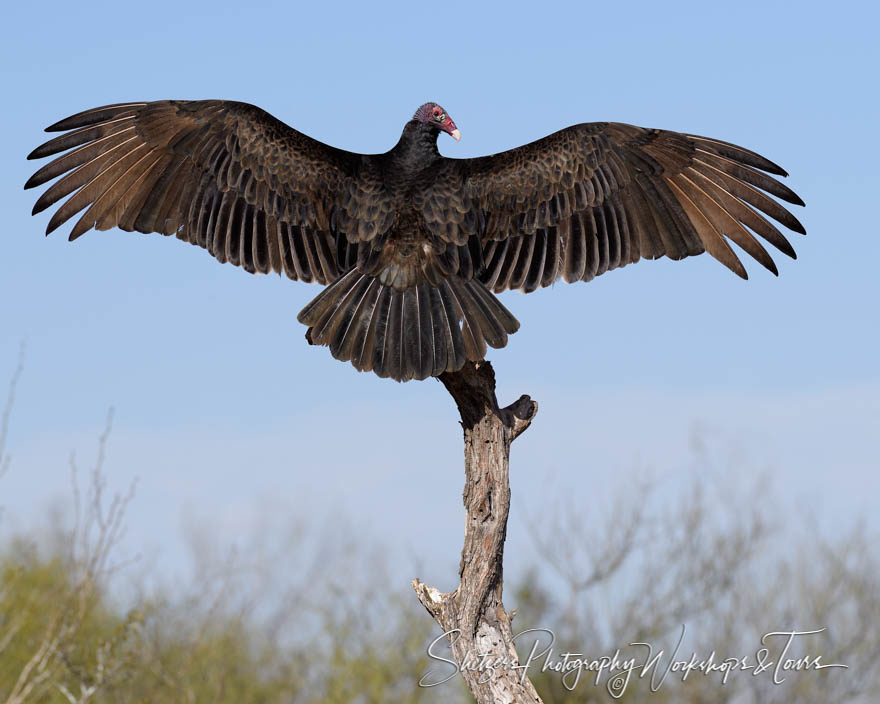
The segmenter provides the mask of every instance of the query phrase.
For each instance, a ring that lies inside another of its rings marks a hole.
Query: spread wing
[[[804,226],[767,193],[794,204],[804,205],[795,193],[768,174],[787,176],[783,169],[758,154],[732,144],[707,138],[616,123],[592,123],[573,126],[530,144],[492,156],[456,161],[462,189],[450,211],[462,222],[461,210],[467,211],[467,222],[478,222],[485,266],[478,278],[495,291],[518,289],[529,292],[563,278],[566,282],[587,281],[604,272],[646,258],[679,259],[706,251],[740,276],[747,279],[746,270],[728,242],[728,238],[773,273],[778,271],[756,234],[792,258],[796,255],[788,240],[764,215],[801,234]]]
[[[34,159],[66,152],[35,172],[24,188],[32,188],[61,176],[38,200],[32,212],[37,213],[70,195],[51,217],[47,234],[84,209],[69,235],[72,241],[93,227],[102,231],[115,227],[130,231],[168,234],[206,249],[221,262],[228,261],[251,272],[283,272],[292,279],[328,283],[339,277],[332,224],[336,204],[350,199],[361,155],[335,149],[296,131],[255,106],[231,101],[168,101],[117,104],[85,111],[50,126],[47,130],[66,132],[34,150],[27,158]]]

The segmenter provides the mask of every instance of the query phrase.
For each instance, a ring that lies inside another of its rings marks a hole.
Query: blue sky
[[[44,239],[48,214],[29,216],[36,194],[21,187],[37,166],[23,157],[44,139],[42,127],[85,108],[129,99],[228,98],[255,103],[309,135],[352,151],[379,152],[392,146],[415,107],[429,99],[443,104],[462,131],[462,141],[440,140],[444,155],[466,157],[508,149],[579,121],[612,120],[708,135],[747,146],[783,165],[808,208],[797,212],[809,236],[791,235],[799,261],[778,255],[779,279],[746,260],[751,279],[745,283],[706,256],[679,262],[644,262],[586,283],[501,298],[523,324],[506,349],[491,353],[503,401],[530,392],[542,405],[536,423],[514,448],[514,504],[540,513],[566,493],[583,501],[586,522],[613,486],[626,486],[638,466],[650,466],[672,481],[689,459],[689,437],[699,427],[721,447],[742,449],[744,478],[769,468],[786,508],[820,513],[830,528],[859,515],[880,515],[880,464],[875,442],[880,412],[876,205],[878,185],[877,9],[868,3],[722,3],[365,3],[345,8],[330,4],[158,2],[145,6],[114,3],[17,3],[5,10],[0,66],[5,94],[0,188],[5,224],[0,246],[0,380],[14,370],[20,340],[27,340],[26,366],[11,427],[12,472],[0,482],[0,503],[8,512],[0,530],[37,524],[50,498],[69,496],[67,458],[72,449],[88,461],[110,405],[117,411],[107,464],[114,487],[140,477],[127,535],[132,547],[153,547],[169,565],[179,564],[181,526],[188,515],[215,527],[218,540],[233,540],[268,511],[320,520],[345,512],[359,528],[391,546],[406,574],[416,553],[450,583],[460,544],[461,446],[454,408],[440,384],[431,380],[401,385],[356,371],[306,344],[296,314],[319,289],[220,265],[202,250],[166,238],[108,231],[66,243],[67,227]],[[526,541],[514,517],[509,555],[526,554]],[[400,526],[419,519],[430,529],[423,538],[402,535]]]

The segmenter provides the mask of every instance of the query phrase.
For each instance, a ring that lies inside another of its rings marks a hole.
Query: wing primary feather
[[[44,158],[84,144],[97,141],[107,136],[121,132],[127,127],[134,124],[133,116],[128,116],[71,131],[58,136],[35,148],[26,158],[30,160]]]
[[[140,102],[138,103],[122,103],[86,110],[59,121],[45,128],[46,132],[66,131],[91,125],[120,117],[132,116],[141,108],[145,107],[148,103]]]
[[[35,204],[31,214],[37,214],[64,197],[91,181],[105,170],[106,165],[114,163],[119,157],[120,153],[125,153],[125,148],[133,142],[135,138],[131,137],[120,142],[67,174],[45,191]]]
[[[79,190],[75,193],[54,213],[47,226],[47,234],[53,231],[59,226],[88,205],[103,192],[105,185],[114,182],[123,171],[140,156],[140,151],[137,147],[127,152],[121,153],[113,153],[114,159],[104,167]]]
[[[679,174],[672,178],[676,184],[686,193],[708,219],[719,233],[728,237],[741,247],[757,261],[774,274],[778,276],[778,269],[769,254],[760,244],[727,210],[702,188],[684,174]]]
[[[648,211],[654,219],[656,229],[662,239],[664,252],[670,259],[677,260],[687,256],[692,248],[684,236],[681,228],[668,207],[668,201],[659,190],[659,185],[651,178],[637,178],[642,193],[648,202]]]
[[[189,216],[192,203],[197,197],[201,189],[201,179],[197,170],[190,168],[187,178],[181,181],[179,194],[175,199],[173,215],[170,221],[166,223],[168,234],[173,234],[179,239],[195,244],[199,244],[199,238],[188,231],[189,221]]]
[[[795,251],[790,243],[777,228],[759,213],[729,193],[699,171],[690,168],[686,173],[728,211],[735,218],[744,225],[750,228],[779,250],[793,259],[797,258]]]
[[[159,159],[151,165],[145,173],[137,179],[131,190],[131,198],[119,223],[119,227],[127,231],[134,231],[136,222],[154,186],[172,161],[172,156],[159,153]]]
[[[126,179],[127,185],[121,189],[119,196],[113,204],[108,203],[104,206],[102,214],[96,218],[96,228],[100,230],[106,230],[116,226],[130,231],[131,227],[126,227],[126,216],[129,211],[138,201],[144,197],[140,190],[145,182],[149,180],[154,168],[163,158],[163,154],[152,152],[145,157],[145,163],[139,163],[130,168]]]
[[[130,186],[139,174],[142,168],[142,163],[156,157],[144,146],[138,148],[143,152],[136,161],[126,168],[124,172],[95,199],[76,224],[69,236],[70,241],[73,241],[92,227],[98,225],[102,218],[112,209],[128,190]],[[118,217],[113,219],[118,221]]]
[[[754,152],[734,144],[710,138],[689,134],[685,136],[692,140],[701,148],[727,158],[732,159],[756,168],[784,177],[788,176],[787,172],[778,165],[762,156]]]
[[[181,162],[174,171],[168,170],[169,175],[168,184],[161,198],[155,221],[155,231],[166,235],[175,234],[180,224],[183,208],[183,198],[189,184],[196,176],[187,162]]]
[[[673,181],[667,178],[666,180],[682,207],[686,215],[690,219],[706,250],[715,258],[743,279],[748,279],[746,271],[729,244],[683,190]]]
[[[629,213],[629,218],[632,223],[631,230],[633,241],[633,247],[636,251],[636,258],[641,257],[649,259],[655,259],[665,254],[665,248],[654,217],[650,214],[650,208],[639,184],[633,183],[627,191],[625,205]]]
[[[116,146],[127,141],[133,136],[134,127],[130,127],[123,130],[105,136],[75,149],[57,158],[45,165],[32,175],[25,185],[26,190],[43,184],[70,170],[89,162],[96,157]]]
[[[775,179],[762,172],[734,161],[698,148],[696,152],[700,161],[712,165],[739,180],[757,187],[792,204],[803,206],[805,204],[800,197],[789,188]]]
[[[168,201],[174,199],[176,193],[173,187],[182,163],[176,160],[171,160],[151,188],[143,205],[135,225],[139,232],[146,233],[163,231],[164,220],[170,204]]]
[[[695,158],[696,169],[733,195],[757,208],[790,229],[801,234],[806,234],[805,228],[792,214],[778,203],[760,191],[748,184],[740,181],[712,165]]]

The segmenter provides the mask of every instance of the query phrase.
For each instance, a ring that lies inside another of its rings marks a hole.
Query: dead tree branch
[[[442,374],[440,379],[458,405],[464,432],[466,481],[463,496],[466,513],[466,530],[459,571],[460,584],[454,592],[442,593],[416,579],[412,583],[421,603],[449,636],[454,659],[458,663],[486,657],[498,663],[493,670],[463,669],[462,676],[479,704],[505,704],[540,703],[541,699],[518,665],[518,657],[514,646],[511,617],[502,604],[503,553],[510,502],[509,467],[510,444],[530,425],[537,412],[538,404],[525,395],[505,408],[499,408],[495,392],[495,375],[490,363],[483,361],[465,365],[459,372]]]

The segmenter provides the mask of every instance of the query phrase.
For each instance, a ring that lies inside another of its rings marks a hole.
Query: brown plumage
[[[65,133],[32,151],[30,159],[64,153],[37,171],[24,187],[31,188],[58,178],[35,203],[34,214],[69,196],[48,222],[47,234],[83,210],[70,235],[72,241],[92,228],[172,234],[252,273],[284,272],[289,278],[328,286],[298,315],[310,342],[329,346],[335,358],[401,381],[439,375],[485,356],[486,346],[503,347],[520,324],[492,293],[514,288],[528,293],[558,280],[583,281],[643,258],[682,258],[706,251],[744,279],[747,275],[728,238],[776,275],[775,264],[755,234],[792,258],[796,254],[786,238],[764,215],[801,234],[804,226],[771,196],[803,206],[797,195],[770,175],[786,176],[782,168],[749,150],[719,140],[617,123],[581,123],[519,148],[476,159],[444,159],[435,143],[442,130],[458,139],[458,128],[441,107],[427,102],[405,126],[398,144],[385,154],[361,155],[333,148],[302,134],[254,106],[226,101],[160,101],[112,105],[82,112],[46,128]]]

